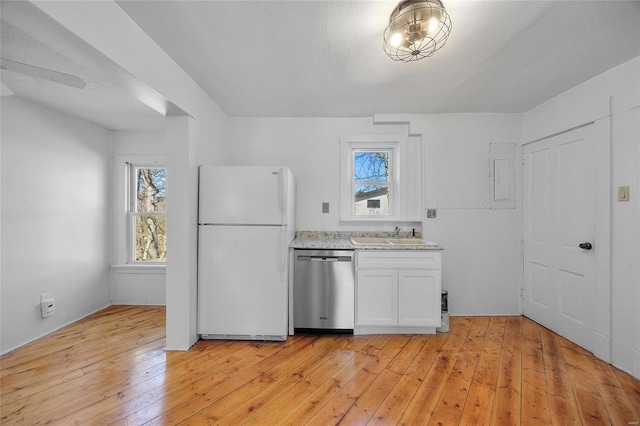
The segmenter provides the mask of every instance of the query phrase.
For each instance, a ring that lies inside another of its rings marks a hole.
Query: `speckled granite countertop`
[[[436,243],[431,243],[427,245],[375,245],[353,244],[349,237],[382,237],[386,238],[390,237],[388,233],[360,231],[361,232],[323,231],[297,231],[295,240],[290,243],[289,247],[295,249],[321,249],[344,250],[443,250],[443,247]],[[406,238],[410,238],[412,234],[402,232],[399,237]]]

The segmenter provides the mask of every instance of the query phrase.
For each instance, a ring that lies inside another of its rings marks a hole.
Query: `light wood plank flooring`
[[[164,308],[113,306],[1,357],[1,424],[114,424],[118,425],[289,424],[332,425],[394,424],[473,425],[637,425],[640,420],[640,382],[524,317],[451,317],[450,332],[431,336],[387,335],[360,336],[296,335],[283,342],[200,341],[189,352],[165,352]]]

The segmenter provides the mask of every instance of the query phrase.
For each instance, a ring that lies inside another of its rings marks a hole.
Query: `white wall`
[[[449,290],[451,314],[519,314],[520,247],[520,210],[491,210],[476,201],[489,199],[489,143],[504,142],[520,144],[521,115],[453,114],[449,115],[411,115],[411,133],[421,133],[426,150],[426,198],[450,198],[449,209],[438,210],[437,219],[424,219],[425,238],[439,242],[445,246],[443,257],[443,284]],[[397,223],[361,225],[339,221],[339,134],[396,134],[406,132],[406,126],[399,124],[373,124],[372,118],[230,118],[225,153],[226,165],[287,165],[294,173],[297,183],[297,230],[343,230],[380,229],[390,232]],[[436,192],[447,182],[461,188],[473,188],[446,194]],[[322,202],[330,202],[330,214],[322,214]],[[420,223],[407,223],[405,227],[420,227]]]
[[[1,190],[2,204],[2,247],[1,290],[2,318],[1,349],[3,353],[79,319],[110,304],[109,276],[110,240],[110,141],[110,131],[13,96],[2,98],[1,134],[2,138]],[[56,314],[46,319],[40,317],[40,294],[51,291],[56,300]]]
[[[526,113],[523,124],[523,142],[534,140],[603,117],[611,116],[611,163],[612,167],[611,186],[611,304],[612,364],[640,378],[640,259],[640,56],[558,96]],[[617,202],[617,186],[630,186],[630,202]]]
[[[449,308],[452,315],[508,315],[519,314],[519,287],[521,271],[520,226],[520,204],[518,200],[515,209],[491,209],[490,196],[490,143],[516,143],[516,152],[520,151],[520,137],[522,118],[521,114],[443,114],[439,115],[411,115],[411,132],[422,133],[426,146],[426,189],[425,193],[426,207],[436,209],[436,219],[425,218],[423,229],[426,239],[437,241],[444,246],[442,279],[443,287],[449,291]],[[521,167],[516,160],[516,171]]]
[[[160,129],[141,129],[113,131],[112,151],[114,156],[123,155],[136,155],[149,156],[166,155],[165,135],[164,128]]]
[[[396,225],[401,225],[406,229],[413,227],[420,227],[420,223],[359,224],[351,222],[339,222],[339,194],[340,154],[339,135],[407,134],[406,125],[374,125],[372,118],[229,118],[227,138],[224,148],[225,165],[288,166],[292,171],[296,179],[297,190],[296,225],[298,230],[338,231],[382,229],[391,232]],[[330,213],[322,213],[322,202],[330,202]]]

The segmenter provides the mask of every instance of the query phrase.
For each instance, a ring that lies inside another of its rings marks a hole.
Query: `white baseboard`
[[[108,304],[84,315],[81,317],[71,320],[60,325],[55,328],[44,333],[33,337],[33,338],[28,339],[1,352],[0,355],[4,355],[25,345],[55,332],[61,329],[81,320],[102,310],[113,305]]]

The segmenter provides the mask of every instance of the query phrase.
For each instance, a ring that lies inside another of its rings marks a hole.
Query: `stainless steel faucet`
[[[394,229],[394,237],[397,238],[399,237],[400,231],[400,227],[396,226]]]

